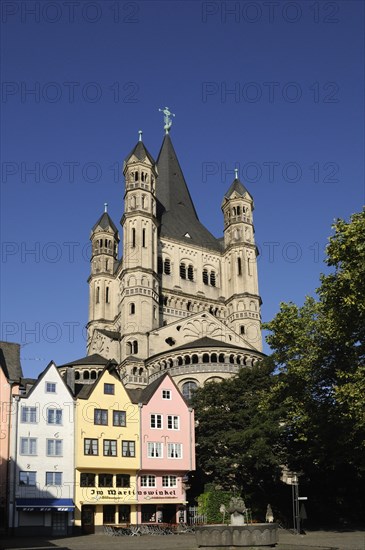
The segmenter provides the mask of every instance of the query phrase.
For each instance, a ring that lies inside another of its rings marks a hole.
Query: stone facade
[[[120,240],[118,230],[106,210],[95,224],[91,231],[92,252],[89,291],[88,354],[114,360],[121,366],[121,375],[127,387],[142,387],[168,369],[181,390],[202,384],[209,379],[222,379],[237,373],[242,366],[249,366],[262,359],[261,314],[253,220],[254,199],[236,176],[221,203],[224,229],[221,239],[215,237],[200,223],[171,140],[167,133],[156,162],[140,139],[125,161],[123,171],[125,179],[124,208],[121,219],[123,231],[123,255],[119,260],[118,249]],[[82,370],[90,367],[85,364],[80,367],[78,376],[82,378]]]

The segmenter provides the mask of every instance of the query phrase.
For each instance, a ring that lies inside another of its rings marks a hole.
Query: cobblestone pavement
[[[51,539],[29,537],[7,538],[0,541],[0,550],[97,550],[197,550],[194,534],[155,536],[115,537],[103,535],[93,535]],[[296,535],[284,530],[279,530],[279,543],[276,547],[277,550],[365,550],[365,531],[315,531],[309,532],[305,535]]]

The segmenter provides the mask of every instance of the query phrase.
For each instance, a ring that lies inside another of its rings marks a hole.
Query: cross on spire
[[[235,175],[235,179],[239,180],[238,179],[238,168],[236,168],[234,169]]]
[[[107,204],[105,201],[104,206],[104,212],[107,213],[108,202]]]

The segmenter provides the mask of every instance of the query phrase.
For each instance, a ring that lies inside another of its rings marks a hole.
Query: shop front
[[[58,499],[20,498],[16,500],[16,522],[15,533],[22,535],[66,536],[72,534],[74,506],[72,499]]]

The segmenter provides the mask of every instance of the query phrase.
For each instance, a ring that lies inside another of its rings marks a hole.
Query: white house
[[[10,525],[14,532],[23,534],[62,535],[71,532],[74,506],[73,500],[74,486],[74,399],[54,363],[51,362],[27,393],[14,397],[14,411],[15,419],[10,460],[11,468],[10,507],[9,511]]]

